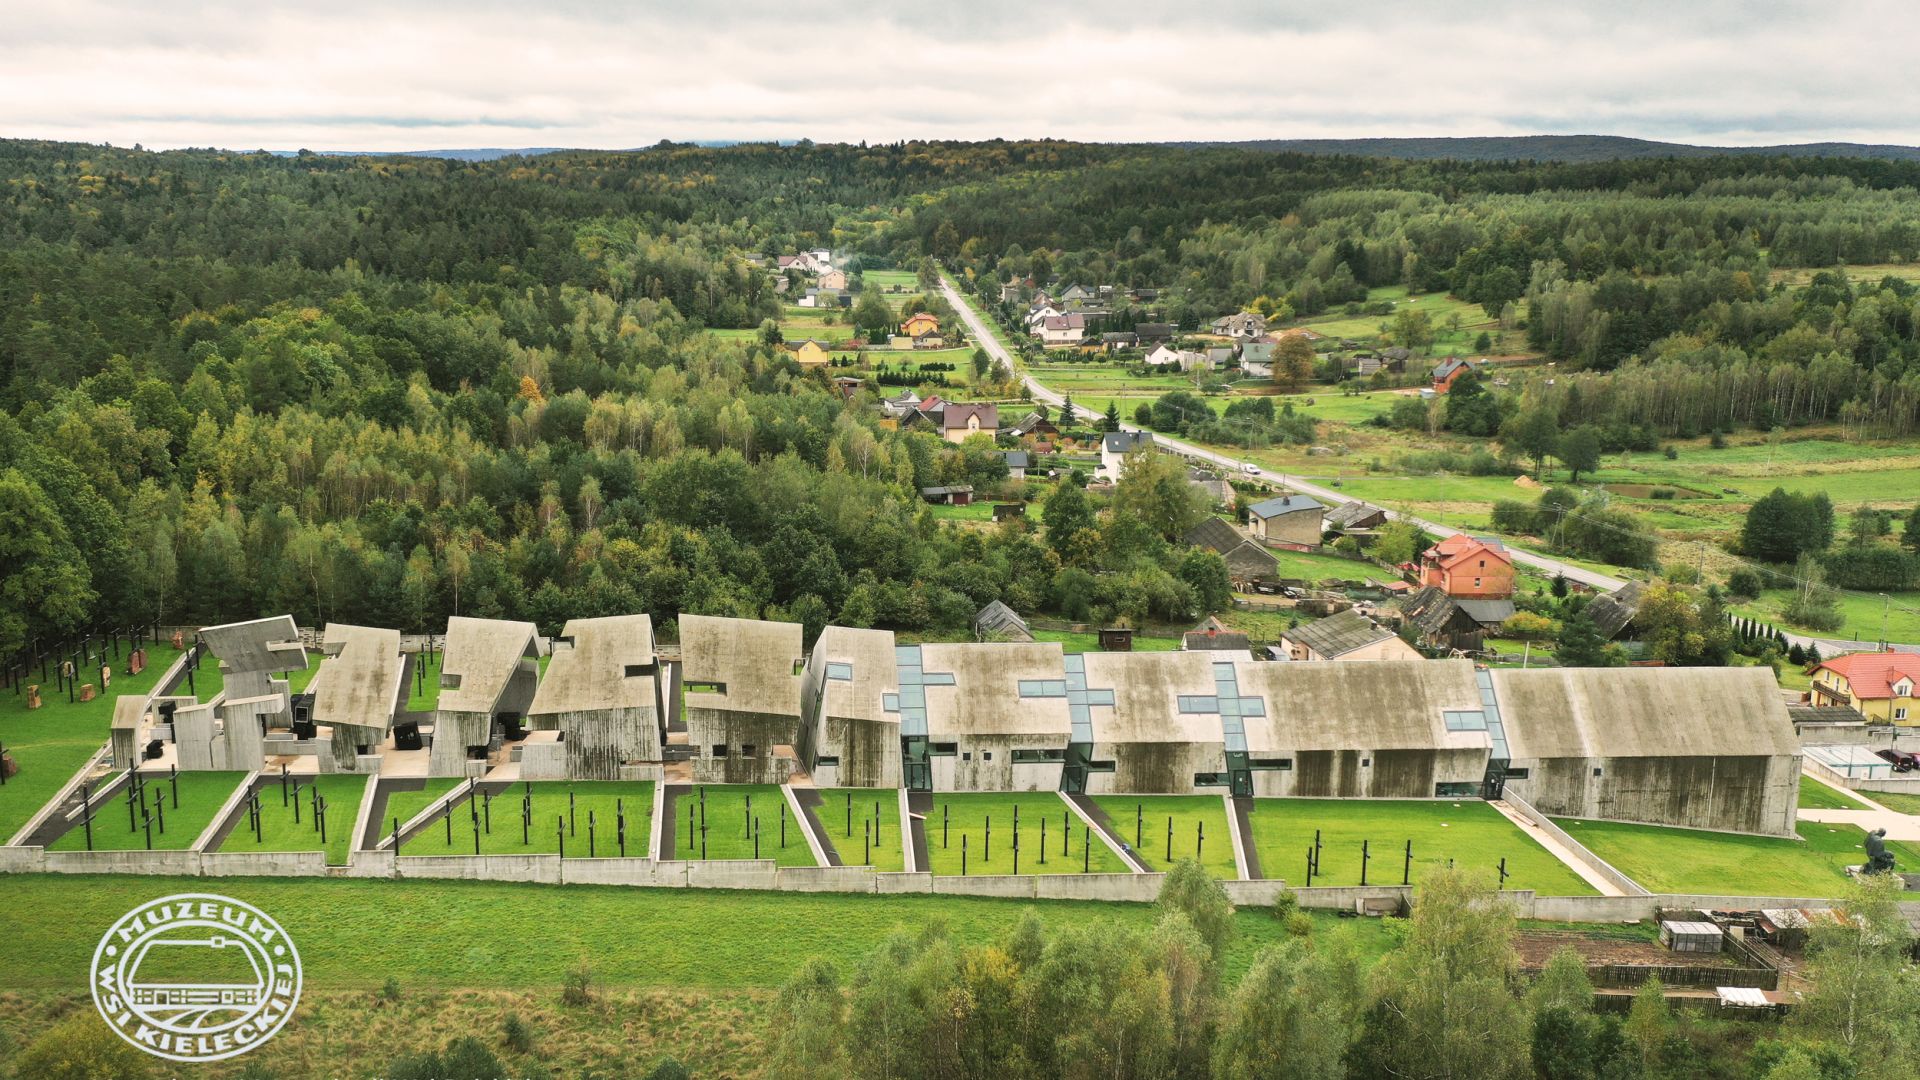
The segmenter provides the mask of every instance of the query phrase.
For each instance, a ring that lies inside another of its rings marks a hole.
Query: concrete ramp
[[[1061,792],[1061,797],[1074,809],[1078,817],[1092,826],[1096,835],[1136,873],[1151,873],[1150,868],[1114,830],[1113,823],[1095,801],[1085,795],[1068,795]]]
[[[1251,817],[1253,810],[1253,800],[1249,798],[1228,798],[1229,819],[1243,880],[1258,880],[1264,877],[1255,845],[1252,838]]]
[[[789,803],[797,809],[797,822],[815,855],[822,865],[835,866],[845,865],[841,856],[824,826],[820,816],[825,804],[824,796],[817,788],[787,786],[785,790],[789,796]]]
[[[907,792],[906,803],[908,814],[906,821],[910,836],[914,861],[913,865],[922,872],[930,870],[930,855],[926,831],[926,820],[933,806],[933,797],[931,792]]]

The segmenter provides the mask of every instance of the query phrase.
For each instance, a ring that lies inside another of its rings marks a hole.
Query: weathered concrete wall
[[[791,774],[793,761],[773,755],[773,746],[798,746],[801,722],[798,715],[766,714],[688,705],[684,713],[688,729],[688,741],[696,753],[692,760],[693,782],[712,784],[777,784],[785,782]],[[724,746],[726,757],[714,757],[714,746]],[[752,746],[753,754],[745,755],[743,747]]]
[[[1063,764],[1058,761],[1015,765],[1013,761],[1013,749],[1052,749],[1064,752],[1067,741],[1066,735],[975,735],[957,740],[957,753],[952,756],[937,756],[932,759],[933,785],[936,791],[1055,791],[1059,789]]]
[[[1257,770],[1252,774],[1257,797],[1433,798],[1438,783],[1478,783],[1484,776],[1487,757],[1486,748],[1435,748],[1429,749],[1372,751],[1368,750],[1314,750],[1289,753],[1274,751],[1273,756],[1292,756],[1291,770]]]
[[[685,882],[684,864],[675,863],[664,869],[651,859],[621,858],[565,859],[560,864],[561,881],[567,884],[608,884],[665,887],[683,886]]]
[[[488,744],[492,726],[492,713],[440,710],[435,713],[433,736],[429,757],[429,774],[435,776],[467,776],[467,747]]]
[[[324,876],[328,871],[325,851],[295,852],[201,853],[200,872],[203,876],[228,877],[276,876]]]
[[[828,715],[824,719],[824,731],[817,749],[819,755],[838,757],[833,786],[866,787],[899,787],[901,774],[899,724],[876,722]]]
[[[1351,911],[1362,901],[1406,903],[1413,893],[1413,888],[1402,886],[1356,886],[1352,887],[1312,887],[1292,890],[1303,908]]]
[[[45,871],[44,848],[37,847],[0,847],[0,873],[28,873]]]
[[[572,751],[567,742],[528,742],[520,745],[521,780],[556,780],[568,778]],[[609,777],[594,777],[594,779],[605,779]]]
[[[1033,876],[1033,895],[1039,899],[1062,899],[1143,902],[1152,902],[1157,898],[1164,874],[1066,874]]]
[[[930,894],[933,890],[933,874],[926,872],[915,873],[879,873],[875,875],[876,892],[883,894]]]
[[[1087,793],[1092,794],[1184,794],[1194,792],[1194,774],[1220,772],[1225,770],[1225,751],[1223,742],[1167,743],[1113,742],[1095,741],[1092,759],[1113,761],[1116,767],[1112,773],[1090,773],[1087,779]]]
[[[555,721],[557,728],[564,733],[563,743],[566,749],[566,767],[570,776],[593,779],[616,779],[626,761],[657,761],[661,759],[659,715],[650,706],[592,712],[560,714]]]
[[[869,867],[853,866],[829,867],[781,868],[776,872],[777,887],[783,891],[806,892],[869,893],[876,891],[875,872]]]
[[[771,890],[779,887],[775,864],[772,860],[740,860],[734,861],[685,862],[687,886],[693,888],[748,889]]]
[[[1507,785],[1546,814],[1567,817],[1586,817],[1778,836],[1792,836],[1797,804],[1799,758],[1783,756],[1728,756],[1718,757],[1559,758],[1513,762],[1514,767],[1528,769],[1528,778],[1509,780]]]
[[[561,882],[560,857],[556,855],[412,856],[401,854],[395,860],[397,878],[442,878],[557,883]]]
[[[116,873],[196,876],[200,873],[201,855],[191,850],[171,851],[136,851],[47,852],[44,857],[44,870],[55,873]]]

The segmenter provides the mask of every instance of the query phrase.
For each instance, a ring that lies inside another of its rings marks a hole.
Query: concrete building
[[[1214,711],[1243,730],[1245,762],[1243,773],[1230,740],[1228,771],[1199,787],[1227,787],[1234,795],[1402,798],[1469,795],[1479,790],[1486,777],[1492,742],[1500,726],[1497,712],[1490,720],[1473,665],[1463,661],[1382,661],[1365,665],[1236,662],[1221,670],[1217,695],[1187,703],[1197,711]]]
[[[802,727],[801,697],[804,654],[801,625],[683,614],[679,620],[682,651],[680,676],[684,687],[683,714],[692,751],[693,779],[698,783],[784,783],[798,766]]]
[[[556,732],[561,777],[606,780],[637,778],[662,761],[661,667],[655,650],[651,621],[646,614],[570,620],[553,644],[548,668],[527,710],[528,726],[536,732]],[[556,752],[530,745],[523,752],[523,776],[528,773],[528,760],[555,757]],[[554,764],[536,760],[534,771],[546,774]]]
[[[892,632],[831,626],[823,630],[810,655],[802,678],[801,699],[802,715],[800,759],[817,787],[898,787],[901,783],[901,710],[888,710],[885,703],[899,694],[899,663]]]
[[[1498,670],[1488,673],[1506,723],[1510,752],[1504,784],[1542,811],[1557,816],[1601,818],[1784,836],[1793,836],[1802,751],[1770,670],[1763,668],[1609,668]]]
[[[396,712],[403,706],[408,692],[404,682],[405,664],[400,652],[400,633],[395,630],[329,623],[323,635],[322,650],[328,655],[307,686],[313,701],[312,719],[318,728],[316,738],[323,739],[328,750],[320,755],[322,771],[378,772],[381,746],[389,737]]]
[[[1181,703],[1217,693],[1215,666],[1220,658],[1200,652],[1090,653],[1078,658],[1083,665],[1085,685],[1105,697],[1087,707],[1092,739],[1084,767],[1084,791],[1093,794],[1187,793],[1194,790],[1195,776],[1218,774],[1226,769],[1226,734],[1219,715],[1182,710]]]
[[[539,683],[538,659],[543,646],[534,623],[457,617],[449,618],[442,657],[429,767],[432,775],[465,776],[476,748],[484,758],[485,749],[491,745],[496,726],[505,721],[516,725],[529,709]]]
[[[984,643],[980,644],[930,644],[913,647],[913,664],[901,661],[899,703],[903,713],[917,698],[923,700],[927,761],[931,791],[1028,791],[1059,790],[1072,731],[1065,658],[1059,643]],[[903,714],[903,737],[908,734]]]
[[[1310,622],[1283,632],[1280,641],[1290,660],[1298,661],[1346,661],[1421,660],[1421,654],[1390,630],[1380,627],[1356,611],[1350,609]]]
[[[1250,530],[1254,540],[1268,547],[1307,550],[1317,549],[1322,542],[1325,506],[1313,497],[1296,494],[1283,494],[1254,504],[1248,508]]]
[[[295,622],[289,615],[202,628],[199,637],[218,663],[224,689],[204,704],[187,697],[155,698],[152,712],[135,705],[122,713],[118,701],[112,731],[113,754],[116,765],[129,767],[136,763],[145,742],[156,736],[153,725],[171,714],[170,738],[175,748],[175,764],[182,770],[250,770],[262,767],[268,729],[289,729],[292,719],[286,673],[303,670],[309,662]]]

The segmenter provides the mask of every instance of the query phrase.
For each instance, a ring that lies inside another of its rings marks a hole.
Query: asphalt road
[[[1155,443],[1183,456],[1220,465],[1243,479],[1256,479],[1317,498],[1330,507],[1353,500],[1339,491],[1304,481],[1296,477],[1247,465],[1243,460],[1154,431]],[[1063,395],[1043,385],[1000,344],[989,324],[965,296],[943,277],[942,288],[949,302],[967,325],[970,336],[992,356],[1016,371],[1035,400],[1057,408],[1065,406]],[[1550,575],[1559,575],[1597,590],[1609,591],[1624,585],[1626,580],[1593,571],[1504,542],[1516,561]],[[1874,643],[1817,638],[1787,632],[1789,643],[1818,645],[1822,656],[1874,647]],[[1463,530],[1408,514],[1387,510],[1389,517],[1410,522],[1438,538],[1454,535]],[[1075,406],[1074,414],[1097,420],[1093,411]],[[1892,647],[1905,651],[1920,651],[1920,646],[1896,644]],[[1128,431],[1145,430],[1123,421],[1121,428]]]

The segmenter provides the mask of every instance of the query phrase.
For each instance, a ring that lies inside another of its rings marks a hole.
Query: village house
[[[1513,596],[1515,574],[1512,556],[1499,539],[1471,537],[1463,533],[1456,533],[1423,552],[1420,558],[1420,581],[1422,585],[1436,587],[1454,598],[1504,598]]]
[[[1269,547],[1310,550],[1320,547],[1323,534],[1324,505],[1312,497],[1296,494],[1284,494],[1254,504],[1247,509],[1253,539]]]
[[[1169,342],[1176,334],[1178,329],[1176,324],[1155,322],[1136,323],[1134,331],[1140,344]]]
[[[1479,599],[1450,597],[1439,587],[1426,586],[1410,594],[1398,602],[1403,621],[1413,626],[1417,640],[1429,646],[1471,652],[1481,650],[1486,636],[1498,632],[1501,626],[1515,611],[1511,599]]]
[[[829,269],[819,275],[817,283],[820,289],[841,292],[848,290],[849,286],[849,278],[845,271]]]
[[[830,351],[825,343],[809,338],[796,343],[789,343],[787,347],[796,362],[805,367],[824,367],[830,360]]]
[[[1025,479],[1027,470],[1033,466],[1033,455],[1026,450],[1007,450],[1002,452],[1002,457],[1008,468],[1010,479],[1019,480]]]
[[[1338,505],[1328,512],[1325,519],[1325,528],[1349,536],[1366,535],[1386,524],[1388,520],[1387,512],[1381,508],[1359,500],[1352,500]]]
[[[914,313],[906,318],[901,325],[901,332],[903,336],[914,337],[929,333],[938,333],[940,326],[939,319],[934,315],[925,311]]]
[[[1632,636],[1631,631],[1646,589],[1645,582],[1631,580],[1617,590],[1592,598],[1585,610],[1604,639],[1611,640]]]
[[[1849,653],[1823,661],[1814,671],[1809,701],[1816,707],[1850,706],[1871,723],[1906,725],[1920,724],[1920,695],[1916,695],[1916,686],[1920,684],[1920,654],[1894,651]]]
[[[1238,590],[1250,590],[1257,584],[1277,580],[1278,564],[1276,557],[1263,547],[1248,538],[1232,525],[1218,517],[1208,517],[1184,537],[1189,544],[1219,554],[1226,563],[1231,584]]]
[[[997,432],[999,421],[997,405],[990,404],[944,403],[940,410],[937,427],[945,441],[958,444],[973,435],[984,434],[991,436]]]
[[[1227,652],[1251,655],[1251,641],[1246,633],[1229,629],[1216,617],[1210,615],[1183,635],[1182,645],[1183,651]]]
[[[920,489],[922,498],[930,504],[960,506],[970,505],[972,501],[973,489],[971,485],[926,486]]]
[[[1449,358],[1432,369],[1432,388],[1435,393],[1442,394],[1449,392],[1458,378],[1467,372],[1479,370],[1471,361],[1459,358]]]
[[[1152,433],[1135,431],[1106,432],[1102,437],[1100,464],[1097,473],[1110,480],[1117,480],[1128,456],[1143,449],[1150,449],[1155,445]]]
[[[1421,660],[1421,654],[1388,629],[1382,628],[1356,611],[1350,609],[1281,632],[1280,644],[1289,659],[1296,661],[1352,661]]]
[[[1214,320],[1211,326],[1213,334],[1244,340],[1256,339],[1267,333],[1267,321],[1264,317],[1252,312],[1242,312]]]
[[[1037,334],[1046,319],[1057,317],[1066,313],[1049,303],[1042,303],[1037,300],[1030,309],[1026,317],[1026,325],[1029,332]]]
[[[1079,313],[1049,316],[1040,321],[1037,332],[1042,344],[1048,347],[1054,347],[1078,345],[1086,336],[1086,317]]]

